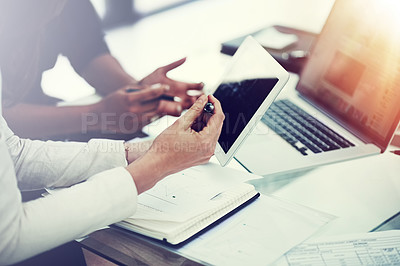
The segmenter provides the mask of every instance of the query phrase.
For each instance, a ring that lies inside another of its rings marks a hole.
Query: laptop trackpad
[[[288,169],[294,162],[298,162],[304,160],[304,156],[296,150],[278,135],[261,122],[260,122],[250,136],[246,140],[240,148],[236,156],[236,159],[247,168],[247,169],[256,174],[262,175],[284,171]]]

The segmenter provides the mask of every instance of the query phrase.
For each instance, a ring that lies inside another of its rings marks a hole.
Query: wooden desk
[[[80,242],[82,247],[118,265],[201,265],[201,264],[152,243],[135,234],[127,232],[121,229],[113,228],[108,228],[93,233],[86,239]]]

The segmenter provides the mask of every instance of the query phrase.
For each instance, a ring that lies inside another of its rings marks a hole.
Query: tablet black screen
[[[225,153],[227,153],[253,116],[274,87],[278,83],[278,78],[259,78],[255,79],[248,79],[237,82],[228,82],[220,84],[214,94],[214,95],[221,103],[225,115],[225,119],[220,137],[218,141]]]

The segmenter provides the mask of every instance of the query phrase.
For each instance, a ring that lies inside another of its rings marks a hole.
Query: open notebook
[[[213,164],[209,164],[188,169],[179,173],[169,176],[164,179],[151,189],[138,196],[138,209],[134,215],[116,224],[118,226],[128,230],[175,245],[183,242],[224,217],[255,199],[260,195],[252,185],[243,182],[252,179],[257,178],[257,176],[227,168],[223,168],[218,165]]]

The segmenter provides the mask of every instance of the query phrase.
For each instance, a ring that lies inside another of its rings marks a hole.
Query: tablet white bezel
[[[257,59],[261,60],[273,68],[268,70],[279,80],[274,87],[262,103],[238,137],[230,148],[227,153],[225,153],[218,141],[215,151],[215,155],[222,166],[227,165],[234,156],[236,152],[247,137],[252,131],[263,115],[267,110],[289,79],[289,74],[252,36],[248,36],[241,45],[229,63],[217,86],[215,86],[215,91],[223,81],[225,77],[230,71],[232,68],[248,49],[252,49],[252,53],[257,53]]]

